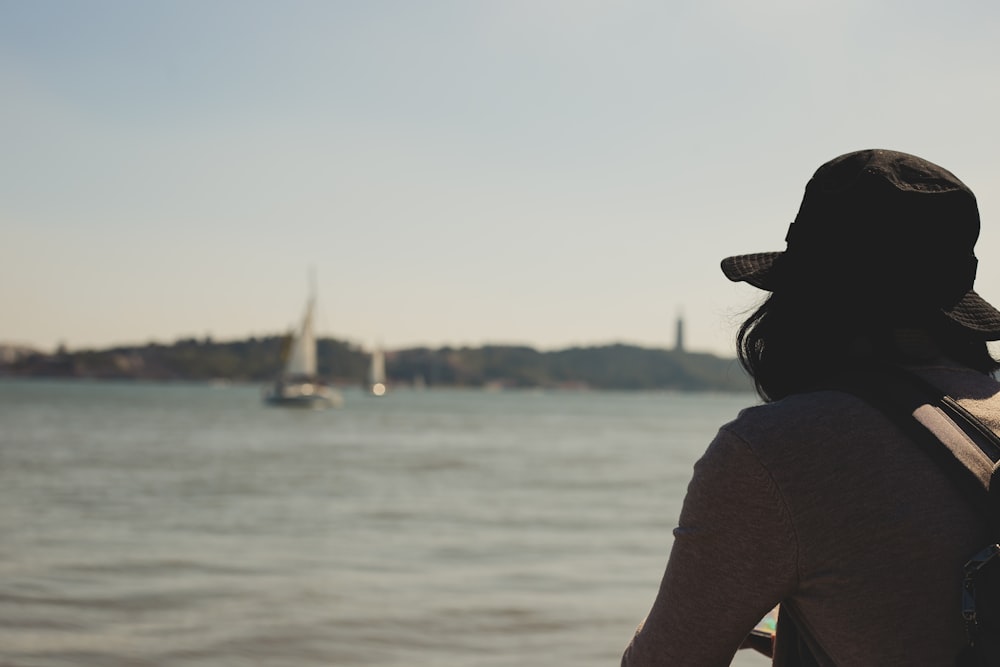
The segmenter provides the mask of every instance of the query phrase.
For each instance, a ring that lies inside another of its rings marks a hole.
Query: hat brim
[[[985,340],[1000,340],[1000,311],[980,296],[974,290],[970,290],[954,305],[940,309],[943,314],[960,326],[977,334]],[[722,260],[721,268],[728,279],[735,282],[744,282],[766,291],[773,291],[772,270],[776,260],[782,256],[784,252],[764,252],[728,257]]]
[[[943,313],[962,327],[981,334],[985,340],[1000,340],[1000,312],[974,291],[970,290],[953,306],[949,308],[942,308]]]
[[[775,261],[785,253],[782,252],[766,252],[728,257],[722,260],[721,266],[724,273],[729,280],[736,282],[746,282],[760,289],[771,291],[772,285],[770,280],[772,267]]]

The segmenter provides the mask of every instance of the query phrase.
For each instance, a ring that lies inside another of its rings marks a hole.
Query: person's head
[[[762,306],[742,324],[737,340],[739,358],[765,400],[772,400],[816,386],[828,374],[843,368],[845,364],[876,361],[905,362],[916,353],[898,344],[900,331],[916,331],[933,342],[938,352],[988,374],[999,367],[987,350],[986,341],[1000,339],[1000,313],[972,290],[977,264],[974,249],[981,225],[974,193],[950,172],[921,158],[889,150],[865,150],[842,155],[821,166],[806,186],[800,209],[786,236],[786,250],[729,257],[722,261],[722,270],[731,281],[744,281],[772,293]]]

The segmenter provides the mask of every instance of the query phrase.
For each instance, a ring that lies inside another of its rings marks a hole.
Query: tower
[[[680,352],[684,352],[684,337],[683,320],[682,316],[678,315],[676,326],[675,351]]]

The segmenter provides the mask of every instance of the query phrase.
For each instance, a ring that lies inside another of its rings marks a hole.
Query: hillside
[[[618,344],[543,352],[524,346],[493,346],[453,348],[413,348],[386,352],[386,367],[390,382],[402,384],[418,383],[430,386],[561,387],[607,389],[660,389],[686,391],[747,391],[752,387],[737,361],[712,355]],[[0,375],[22,377],[66,377],[165,380],[227,380],[239,382],[267,382],[278,374],[288,339],[275,336],[228,342],[186,339],[170,345],[154,344],[98,350],[62,351],[52,355],[29,353],[0,360]],[[362,382],[368,365],[368,354],[353,344],[328,338],[319,340],[317,354],[320,374],[338,384],[353,384]]]

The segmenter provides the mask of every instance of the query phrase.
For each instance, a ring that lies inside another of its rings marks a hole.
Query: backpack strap
[[[825,386],[853,394],[878,409],[915,442],[953,482],[958,490],[987,526],[993,539],[1000,538],[1000,457],[1000,439],[997,435],[945,393],[911,372],[897,366],[845,372]]]

